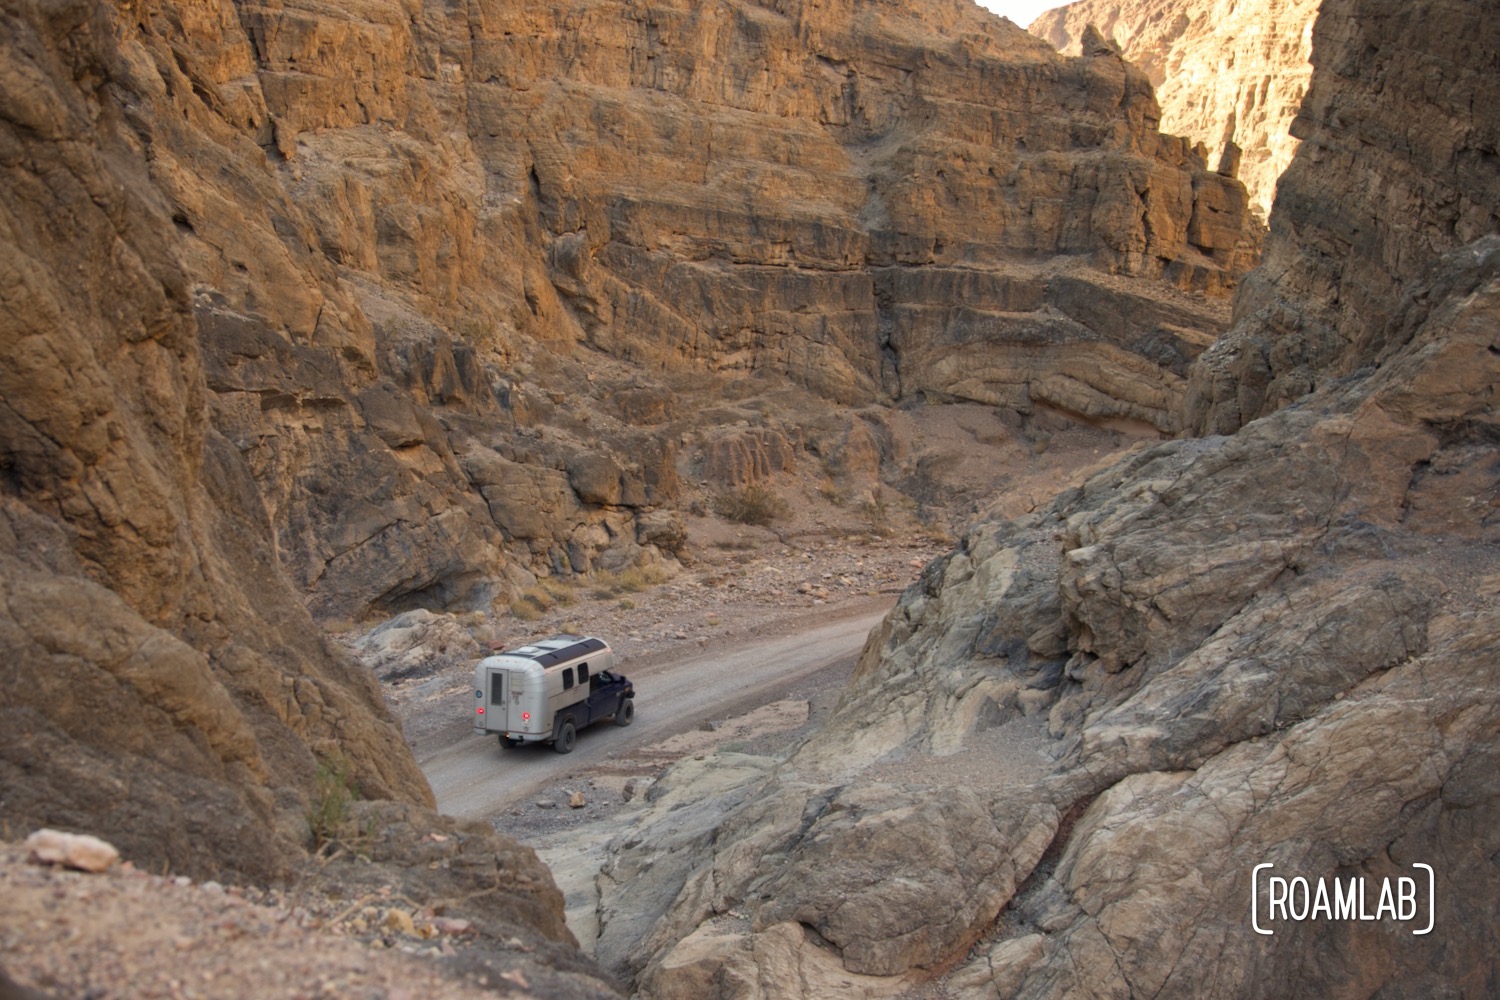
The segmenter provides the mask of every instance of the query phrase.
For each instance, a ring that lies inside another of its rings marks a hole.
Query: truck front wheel
[[[576,742],[576,731],[573,721],[569,719],[562,722],[554,741],[553,748],[558,754],[567,754],[573,750]]]
[[[621,704],[614,716],[614,721],[617,726],[628,726],[633,722],[634,714],[634,706],[632,698],[622,698]]]

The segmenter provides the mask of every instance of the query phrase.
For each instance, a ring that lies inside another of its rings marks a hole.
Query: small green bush
[[[326,845],[338,840],[347,833],[352,803],[361,796],[352,776],[352,763],[341,753],[336,753],[320,758],[315,771],[313,797],[307,817],[314,841],[314,851],[320,850]]]

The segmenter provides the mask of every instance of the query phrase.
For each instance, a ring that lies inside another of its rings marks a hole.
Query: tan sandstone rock
[[[1157,132],[1158,110],[1144,77],[1112,55],[1071,61],[967,4],[790,4],[485,3],[461,10],[371,0],[351,5],[154,1],[112,20],[115,80],[130,97],[117,134],[132,151],[136,185],[171,221],[161,240],[181,261],[209,392],[198,390],[213,426],[249,466],[278,539],[277,556],[322,620],[489,607],[518,593],[529,579],[667,556],[632,522],[676,499],[676,441],[685,430],[715,430],[697,404],[732,391],[799,385],[834,403],[864,406],[911,398],[978,400],[1028,414],[1047,408],[1174,431],[1187,366],[1226,323],[1224,297],[1255,254],[1241,185],[1212,171],[1183,141]],[[502,461],[532,469],[515,488],[473,474]],[[758,470],[754,451],[723,456],[730,470]],[[699,397],[676,396],[688,373]]]
[[[97,873],[106,871],[119,860],[119,851],[106,841],[89,835],[75,834],[49,829],[41,829],[28,836],[24,845],[29,852],[32,860],[46,864],[57,864],[82,871]]]
[[[1291,161],[1299,143],[1291,128],[1311,76],[1312,24],[1320,5],[1314,0],[1125,0],[1084,0],[1044,12],[1027,29],[1069,54],[1081,52],[1084,34],[1092,26],[1118,45],[1123,57],[1140,67],[1151,81],[1161,105],[1163,127],[1205,147],[1221,173],[1241,179],[1262,218],[1269,218],[1278,180]]]

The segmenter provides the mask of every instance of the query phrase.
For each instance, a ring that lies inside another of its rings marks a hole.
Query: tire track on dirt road
[[[495,737],[475,733],[418,761],[436,796],[439,811],[459,817],[481,819],[491,817],[547,783],[618,758],[633,749],[696,727],[705,719],[733,717],[784,696],[788,686],[858,655],[869,633],[887,613],[883,610],[771,638],[757,639],[741,646],[694,653],[634,667],[622,661],[617,667],[631,678],[637,692],[636,722],[628,728],[601,722],[579,732],[574,752],[563,756],[541,745],[504,750]]]

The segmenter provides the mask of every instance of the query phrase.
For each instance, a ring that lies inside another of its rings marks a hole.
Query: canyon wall
[[[728,753],[672,771],[614,845],[596,885],[597,955],[653,997],[901,996],[920,988],[976,997],[1138,996],[1257,997],[1484,994],[1496,979],[1500,797],[1495,758],[1500,726],[1500,467],[1494,460],[1500,357],[1500,239],[1483,222],[1496,201],[1483,171],[1496,105],[1477,99],[1500,52],[1500,31],[1466,4],[1328,0],[1320,17],[1311,109],[1327,109],[1283,183],[1279,206],[1329,206],[1281,227],[1257,280],[1289,291],[1283,311],[1344,317],[1351,371],[1232,433],[1142,447],[1029,517],[977,524],[909,590],[869,641],[832,721],[781,761]],[[1385,879],[1413,878],[1420,913],[1379,921],[1268,916],[1258,864],[1284,878],[1364,883],[1373,901]],[[1396,228],[1387,242],[1354,241],[1339,258],[1350,272],[1420,274],[1356,316],[1324,274],[1326,232],[1356,215]],[[1376,113],[1387,101],[1407,108],[1401,133]]]
[[[1236,295],[1234,329],[1216,344],[1192,376],[1185,425],[1200,432],[1227,432],[1332,381],[1385,361],[1411,332],[1401,321],[1401,302],[1430,283],[1435,260],[1500,228],[1500,122],[1484,111],[1500,99],[1495,19],[1472,4],[1431,2],[1366,16],[1319,18],[1314,35],[1316,77],[1292,130],[1308,148],[1287,171],[1262,266]]]
[[[432,796],[370,672],[327,642],[278,560],[264,497],[239,448],[214,426],[195,295],[174,210],[153,181],[131,118],[158,96],[162,80],[121,41],[115,9],[91,3],[8,3],[0,9],[0,373],[0,815],[7,839],[47,825],[101,834],[139,869],[265,885],[303,876],[316,837],[360,839],[360,862],[319,859],[314,874],[346,892],[362,884],[481,921],[475,962],[498,972],[522,969],[544,996],[616,996],[612,986],[579,952],[562,919],[561,896],[533,853],[479,825],[461,825],[431,812]]]
[[[432,800],[371,677],[325,644],[276,561],[258,489],[234,446],[207,419],[208,398],[189,281],[169,213],[122,118],[139,80],[117,45],[107,13],[81,4],[5,8],[3,241],[5,306],[0,339],[0,490],[4,649],[3,752],[6,821],[101,822],[139,860],[199,871],[228,866],[264,876],[285,869],[280,852],[296,840],[297,801],[311,793],[318,754],[344,753],[369,794],[422,804]]]
[[[116,25],[135,68],[154,80],[124,118],[175,225],[203,346],[210,421],[248,462],[278,537],[278,556],[321,619],[346,620],[418,607],[487,609],[545,575],[580,573],[672,557],[680,480],[717,429],[761,416],[719,405],[797,387],[826,405],[870,406],[914,398],[982,401],[1027,415],[1042,409],[1173,432],[1190,364],[1227,323],[1227,295],[1257,248],[1241,185],[1208,170],[1185,142],[1156,131],[1157,107],[1143,76],[1111,54],[1071,60],[967,3],[478,4],[469,8],[372,0],[355,5],[208,3],[146,2]]]
[[[202,310],[175,207],[153,176],[138,119],[173,85],[130,40],[113,5],[6,1],[0,8],[0,484],[0,824],[9,840],[46,825],[103,835],[140,869],[263,884],[298,878],[308,865],[343,892],[363,880],[483,922],[477,960],[499,970],[524,969],[553,996],[610,996],[615,990],[578,951],[562,919],[562,898],[535,854],[481,826],[442,818],[372,675],[325,639],[279,561],[264,495],[240,448],[214,424],[213,359],[202,349]],[[359,852],[309,859],[319,840],[358,834]],[[268,307],[291,308],[291,296],[265,289]]]
[[[1262,218],[1269,216],[1279,177],[1293,159],[1299,141],[1289,131],[1310,79],[1311,28],[1320,4],[1315,0],[1084,0],[1042,13],[1028,29],[1065,53],[1078,54],[1090,24],[1118,46],[1124,56],[1143,70],[1157,92],[1164,128],[1202,145],[1217,159],[1234,143],[1226,168],[1237,170]]]
[[[441,819],[372,678],[323,638],[318,626],[420,605],[482,608],[536,579],[667,558],[682,542],[674,511],[684,445],[709,449],[705,432],[793,389],[824,409],[921,398],[982,400],[1025,414],[1041,407],[1172,430],[1190,363],[1227,319],[1227,293],[1255,250],[1242,186],[1209,171],[1182,140],[1160,134],[1145,78],[1112,55],[1069,60],[965,3],[451,5],[372,1],[346,5],[152,1],[123,5],[4,0],[0,58],[0,405],[0,793],[9,836],[46,823],[103,834],[139,866],[263,882],[305,877],[399,887],[408,900],[476,915],[510,969],[532,961],[578,979],[559,996],[611,990],[573,947],[554,885],[531,853],[481,827]],[[336,864],[307,852],[352,837]]]

